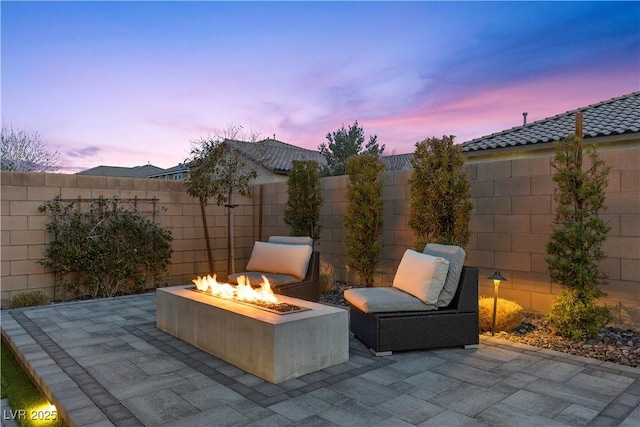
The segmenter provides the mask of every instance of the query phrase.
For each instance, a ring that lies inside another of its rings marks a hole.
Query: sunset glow
[[[416,141],[432,136],[453,135],[461,142],[520,125],[526,110],[529,122],[640,90],[640,2],[31,2],[1,2],[2,60],[2,120],[15,127],[38,131],[50,148],[58,150],[66,173],[101,165],[134,166],[150,163],[163,168],[172,167],[188,157],[192,141],[220,133],[233,123],[289,143],[314,150],[324,141],[327,133],[358,120],[366,135],[376,134],[388,153],[412,153]]]

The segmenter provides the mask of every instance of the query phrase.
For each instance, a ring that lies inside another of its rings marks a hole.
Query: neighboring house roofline
[[[629,94],[603,101],[513,128],[462,143],[463,151],[469,153],[487,150],[510,150],[516,147],[530,146],[540,144],[552,143],[560,140],[575,131],[575,116],[577,112],[583,112],[583,140],[599,141],[632,139],[633,134],[640,134],[640,92],[634,92]]]
[[[467,156],[476,158],[488,155],[531,155],[531,150],[537,150],[540,154],[553,150],[553,143],[575,131],[575,113],[583,112],[583,137],[586,143],[612,144],[640,143],[640,90],[593,104],[464,142],[460,145]],[[303,148],[271,138],[267,138],[260,141],[254,142],[225,139],[223,142],[257,165],[276,175],[288,175],[292,168],[293,160],[315,160],[321,165],[326,165],[326,159],[319,151]],[[149,165],[127,168],[102,166],[79,172],[80,175],[95,175],[157,178],[177,175],[182,177],[188,176],[189,168],[187,164],[181,163],[171,168],[164,169]],[[388,171],[410,169],[413,153],[380,156]]]
[[[165,170],[150,164],[132,167],[108,166],[103,165],[84,170],[76,173],[76,175],[97,176],[117,177],[134,178],[147,178],[152,174],[156,174]]]
[[[321,165],[326,163],[324,156],[318,151],[311,150],[299,147],[273,139],[267,139],[255,142],[232,140],[227,139],[223,141],[233,149],[237,151],[251,161],[275,174],[284,175],[288,175],[293,165],[293,161],[300,160],[312,160],[316,161]]]

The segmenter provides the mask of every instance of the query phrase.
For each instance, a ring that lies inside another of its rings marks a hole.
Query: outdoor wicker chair
[[[444,347],[464,346],[466,348],[475,348],[479,343],[478,308],[478,268],[474,267],[464,266],[461,275],[459,285],[453,300],[448,306],[429,311],[407,311],[367,313],[350,304],[350,328],[354,335],[364,343],[377,355],[387,355],[394,351],[426,349]]]
[[[409,250],[405,254],[396,274],[393,287],[352,289],[345,291],[345,298],[350,306],[350,330],[377,355],[387,355],[394,351],[412,350],[459,346],[476,347],[479,343],[478,298],[478,268],[464,265],[465,251],[458,246],[429,244],[422,254]],[[423,268],[424,263],[431,265],[440,264],[435,269]],[[440,286],[421,285],[432,280]],[[421,294],[426,289],[429,294]]]
[[[248,277],[252,285],[256,285],[262,281],[262,274],[270,281],[274,293],[315,302],[319,301],[320,295],[320,276],[319,272],[320,258],[318,251],[312,250],[306,268],[306,273],[304,277],[300,276],[296,277],[278,270],[277,268],[269,271],[261,271],[257,270],[235,273],[228,276],[228,283],[237,284],[237,280],[239,276],[244,275]],[[271,236],[267,243],[286,246],[297,245],[313,246],[313,239],[306,237],[276,236]],[[254,246],[252,257],[256,256],[256,247]],[[282,260],[281,261],[287,262],[290,260]]]

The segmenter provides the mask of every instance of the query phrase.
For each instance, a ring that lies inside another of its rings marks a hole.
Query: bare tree
[[[244,126],[232,123],[225,128],[220,132],[216,132],[216,137],[221,140],[233,140],[238,141],[257,142],[261,136],[262,132],[258,130],[251,128],[248,132],[244,130]]]
[[[51,172],[59,169],[58,151],[50,152],[37,131],[31,132],[21,129],[15,129],[10,125],[3,123],[1,131],[1,169],[6,170],[30,172]]]

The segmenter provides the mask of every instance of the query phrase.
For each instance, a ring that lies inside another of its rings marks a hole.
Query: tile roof
[[[385,171],[391,171],[412,169],[412,166],[410,162],[413,157],[413,153],[409,153],[405,154],[394,154],[386,156],[381,156],[380,159],[385,165]]]
[[[309,150],[289,144],[273,139],[266,139],[258,142],[251,142],[231,140],[225,140],[225,143],[242,154],[249,159],[261,165],[272,172],[280,174],[286,174],[291,170],[293,160],[316,160],[321,164],[325,164],[325,158],[319,151]]]
[[[557,141],[575,131],[575,112],[583,112],[583,136],[585,140],[589,138],[640,132],[640,92],[634,92],[629,94],[584,107],[573,110],[521,126],[516,127],[462,143],[463,151],[467,152],[528,145]]]
[[[171,175],[189,172],[188,166],[183,163],[179,163],[178,165],[171,167],[167,169],[162,169],[159,171],[149,175],[148,178],[154,178],[165,177]]]
[[[93,168],[78,172],[77,175],[103,176],[114,177],[146,178],[154,174],[158,174],[164,171],[164,169],[149,164],[144,166],[128,167],[104,166],[98,166]]]

